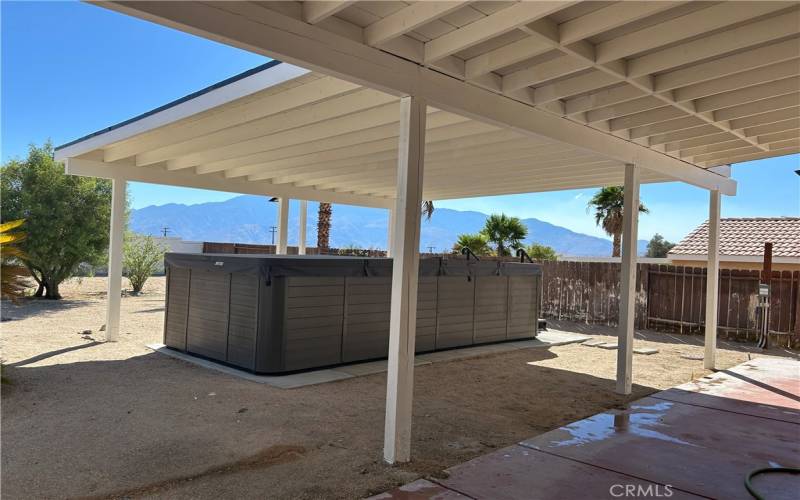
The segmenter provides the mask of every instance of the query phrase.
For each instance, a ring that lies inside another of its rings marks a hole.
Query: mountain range
[[[189,205],[175,204],[149,206],[131,211],[130,224],[132,230],[141,234],[161,235],[165,226],[169,236],[177,236],[186,240],[266,244],[273,242],[272,228],[276,225],[277,203],[270,203],[267,197],[243,195],[220,202],[212,202]],[[388,214],[386,210],[345,205],[334,205],[330,245],[334,247],[386,248]],[[611,240],[580,233],[534,218],[522,219],[528,230],[527,243],[536,242],[553,247],[559,255],[580,256],[609,256],[611,252]],[[420,245],[422,251],[429,251],[431,247],[437,252],[448,251],[461,233],[476,233],[483,225],[487,215],[479,212],[437,208],[430,220],[423,220]],[[317,203],[309,202],[307,241],[308,246],[316,246]],[[289,245],[297,243],[299,202],[293,201],[290,205],[289,228]],[[645,251],[647,242],[639,239],[638,246],[640,255]]]

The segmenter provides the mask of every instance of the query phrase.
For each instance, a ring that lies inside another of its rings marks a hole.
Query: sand
[[[62,286],[64,301],[26,300],[17,305],[4,303],[0,338],[6,383],[2,389],[2,492],[4,498],[125,497],[188,498],[357,498],[385,490],[419,477],[439,475],[447,467],[645,395],[704,375],[701,362],[702,350],[700,337],[640,332],[635,346],[658,348],[658,354],[634,356],[634,392],[626,398],[613,393],[616,351],[575,345],[517,351],[418,367],[416,372],[412,463],[392,467],[381,462],[386,374],[377,374],[287,391],[214,372],[150,351],[144,344],[161,341],[163,323],[164,277],[151,279],[140,297],[123,297],[120,342],[103,343],[105,280],[97,277],[71,281]],[[779,348],[764,354],[749,345],[720,341],[719,365],[725,368],[762,355],[797,356]],[[564,323],[555,325],[562,329],[597,335],[600,340],[614,341],[611,329]]]

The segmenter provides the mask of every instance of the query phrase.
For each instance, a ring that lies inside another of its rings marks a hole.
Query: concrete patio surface
[[[386,372],[387,368],[387,360],[380,360],[353,364],[291,374],[274,376],[256,374],[228,366],[168,348],[163,343],[151,343],[146,346],[156,352],[199,366],[250,381],[284,389],[290,389]],[[514,341],[460,348],[417,355],[414,364],[419,366],[442,362],[468,359],[491,354],[504,353],[524,349],[539,349],[582,342],[592,338],[587,335],[577,333],[552,330],[540,331],[536,339]]]
[[[472,498],[477,499],[558,498],[612,498],[635,492],[638,497],[750,499],[743,481],[749,472],[759,468],[800,467],[800,362],[794,360],[759,358],[629,403],[622,409],[603,412],[447,469],[443,479],[421,479],[371,498],[384,499]],[[796,498],[798,484],[795,475],[771,474],[754,478],[753,485],[766,499]]]
[[[2,424],[2,499],[57,498],[146,498],[151,499],[286,498],[305,500],[340,500],[368,497],[423,478],[442,478],[441,471],[587,417],[702,377],[702,337],[638,331],[635,346],[658,348],[658,354],[634,357],[634,393],[626,397],[614,393],[617,352],[574,344],[489,353],[466,359],[424,364],[416,368],[412,462],[391,467],[382,460],[387,373],[376,363],[342,368],[376,373],[287,390],[237,377],[165,356],[145,347],[163,339],[165,278],[150,278],[142,295],[123,297],[122,333],[118,342],[105,342],[95,333],[104,320],[106,281],[101,276],[66,282],[63,301],[25,300],[17,304],[3,303],[4,322],[0,345],[3,355]],[[719,366],[725,369],[745,362],[751,357],[796,357],[797,353],[774,346],[764,352],[749,344],[720,341]],[[548,320],[550,330],[581,333],[606,342],[614,342],[614,328]]]

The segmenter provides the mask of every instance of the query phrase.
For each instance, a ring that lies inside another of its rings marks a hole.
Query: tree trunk
[[[613,257],[620,257],[621,253],[621,234],[619,233],[614,233],[613,238],[612,258]]]
[[[329,247],[329,241],[332,218],[332,205],[329,203],[319,203],[317,234],[317,246],[320,254],[328,253]]]
[[[62,298],[59,292],[59,285],[60,283],[53,280],[49,280],[44,283],[46,290],[44,297],[48,299],[57,300]]]
[[[34,292],[34,297],[42,297],[44,293],[44,286],[43,281],[39,276],[44,274],[42,272],[32,266],[29,262],[23,261],[28,270],[31,277],[33,278],[37,285],[37,289],[35,293]]]

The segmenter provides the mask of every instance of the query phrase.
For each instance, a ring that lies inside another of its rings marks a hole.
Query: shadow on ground
[[[352,498],[380,492],[423,475],[436,475],[441,469],[656,391],[652,387],[635,386],[633,395],[625,398],[614,393],[614,380],[537,365],[557,357],[551,350],[534,349],[416,367],[412,464],[389,468],[381,461],[384,419],[385,373],[291,390],[279,389],[217,373],[154,353],[117,361],[94,361],[31,367],[43,355],[20,362],[6,370],[15,390],[3,392],[2,477],[4,498],[142,496],[178,498],[263,496],[302,498]]]
[[[648,330],[635,330],[635,339],[675,345],[704,346],[704,336],[696,334],[686,334],[659,332]],[[618,333],[616,327],[596,324],[588,324],[561,320],[547,319],[548,329],[579,333],[589,335],[600,335],[616,337]],[[763,353],[764,351],[756,346],[754,341],[748,342],[741,342],[718,337],[717,342],[718,347],[738,352],[755,353]],[[796,359],[800,359],[800,353],[781,347],[772,347],[768,350],[770,355],[790,357]]]
[[[69,352],[89,348],[102,344],[104,342],[92,341],[91,342],[68,347],[63,348],[44,353],[22,360],[12,363],[4,365],[4,368],[12,368],[21,367],[27,365]]]
[[[1,315],[3,322],[25,319],[31,317],[40,317],[46,315],[58,314],[70,309],[80,308],[91,304],[89,300],[75,299],[63,299],[55,300],[43,298],[38,298],[29,297],[20,299],[15,303],[5,300],[3,301]]]

